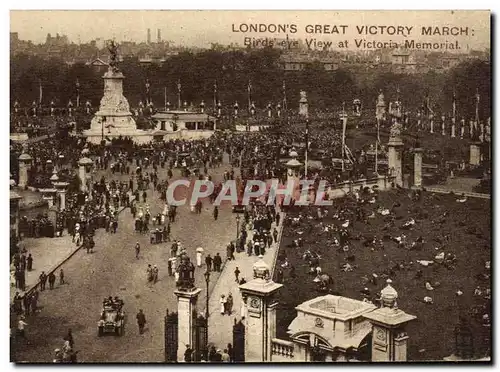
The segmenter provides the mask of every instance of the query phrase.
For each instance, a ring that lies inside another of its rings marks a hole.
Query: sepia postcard
[[[492,276],[491,15],[489,10],[391,11],[166,11],[19,10],[10,12],[10,354],[11,363],[315,363],[456,362],[492,363]]]

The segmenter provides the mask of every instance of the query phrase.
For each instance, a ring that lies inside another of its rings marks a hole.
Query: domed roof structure
[[[23,153],[19,156],[19,160],[24,161],[32,160],[32,158],[29,154],[25,153]]]

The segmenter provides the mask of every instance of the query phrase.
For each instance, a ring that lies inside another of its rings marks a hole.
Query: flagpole
[[[214,113],[217,112],[217,81],[215,80],[214,86],[213,99],[214,109]]]
[[[178,90],[178,109],[181,110],[181,85],[180,80],[179,78],[177,86]]]
[[[76,81],[77,96],[76,99],[76,104],[77,108],[79,108],[80,102],[80,85],[78,79]]]
[[[286,113],[287,108],[286,91],[286,83],[284,79],[283,82],[283,109]]]
[[[41,80],[40,78],[39,81],[39,103],[40,107],[42,105],[43,91]]]
[[[479,105],[480,97],[479,92],[477,87],[476,92],[476,102],[475,117],[476,125],[479,125]]]
[[[146,105],[149,106],[151,100],[150,99],[150,84],[148,78],[146,81],[145,87],[146,85]]]
[[[167,111],[167,89],[168,88],[164,87],[164,110]]]
[[[345,141],[346,123],[345,106],[345,102],[343,102],[342,113],[343,128],[342,131],[342,170],[344,173],[345,169],[345,162],[344,157],[345,159]]]
[[[309,121],[310,120],[306,119],[305,138],[305,143],[306,141],[305,148],[305,177],[307,180],[308,170],[308,159],[309,141]]]
[[[248,86],[248,111],[250,114],[251,110],[251,93],[252,85],[251,87],[251,82],[249,79]]]
[[[380,121],[379,117],[376,118],[377,122],[377,135],[375,149],[375,174],[379,175],[378,174],[378,151],[379,137],[379,133]]]

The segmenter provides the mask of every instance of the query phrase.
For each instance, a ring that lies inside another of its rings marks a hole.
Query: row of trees
[[[141,66],[137,60],[127,59],[118,65],[126,76],[124,84],[124,93],[133,107],[137,107],[139,100],[146,101],[146,79],[150,84],[150,96],[157,107],[163,107],[165,88],[172,108],[177,105],[177,81],[181,82],[181,100],[197,105],[204,99],[207,109],[213,105],[215,81],[217,84],[217,98],[225,105],[233,105],[237,100],[243,110],[248,103],[248,85],[251,81],[251,98],[258,108],[264,109],[269,102],[276,104],[283,101],[283,81],[286,81],[286,94],[289,108],[298,108],[299,91],[307,91],[311,110],[338,110],[344,101],[350,108],[353,99],[358,98],[362,101],[364,110],[374,110],[376,98],[381,89],[384,93],[387,101],[395,101],[398,88],[401,101],[408,110],[415,112],[422,105],[427,94],[436,112],[450,113],[454,94],[459,114],[469,118],[475,114],[475,96],[477,88],[480,95],[480,114],[482,118],[490,116],[491,75],[489,62],[477,60],[462,64],[445,73],[430,72],[419,74],[398,74],[345,65],[334,71],[325,71],[320,62],[313,62],[301,71],[284,72],[279,62],[280,52],[274,49],[262,49],[245,53],[237,51],[223,52],[211,50],[195,54],[186,52],[169,59],[162,65]],[[68,67],[62,60],[44,60],[33,56],[19,55],[12,58],[10,67],[11,103],[17,100],[26,107],[34,100],[38,102],[41,82],[43,93],[43,104],[48,105],[52,99],[59,105],[66,105],[69,99],[76,100],[76,82],[78,78],[81,105],[89,99],[94,107],[99,103],[103,91],[102,72],[97,73],[89,66],[78,64]]]

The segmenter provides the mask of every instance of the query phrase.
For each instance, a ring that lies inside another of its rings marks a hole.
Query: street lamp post
[[[208,268],[207,266],[207,270],[204,274],[204,276],[206,284],[206,310],[205,315],[208,325],[209,309],[209,291],[210,275],[210,271],[209,273]]]
[[[205,322],[205,345],[200,345],[200,349],[202,346],[204,349],[203,354],[205,354],[204,356],[205,360],[208,360],[208,329],[209,307],[209,293],[210,273],[208,266],[204,276],[206,284],[206,301]]]
[[[238,214],[236,217],[237,228],[236,229],[236,238],[238,244],[239,236],[239,231],[240,217]]]

